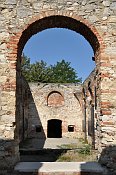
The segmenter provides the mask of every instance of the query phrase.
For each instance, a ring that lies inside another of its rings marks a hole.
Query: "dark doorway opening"
[[[61,138],[62,136],[62,121],[57,119],[50,119],[52,120],[48,120],[47,133],[47,137],[50,138]]]

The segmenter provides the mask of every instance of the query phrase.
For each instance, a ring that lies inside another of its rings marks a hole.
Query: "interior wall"
[[[87,141],[91,144],[92,144],[94,148],[98,148],[98,130],[97,125],[98,127],[99,119],[98,117],[100,109],[99,100],[99,93],[100,91],[98,78],[100,77],[97,74],[97,68],[95,68],[91,73],[88,78],[84,81],[83,86],[83,93],[82,91],[83,98],[84,100],[82,101],[83,105],[83,110],[84,108],[83,115],[83,120],[86,125],[86,129],[85,133]]]
[[[75,92],[81,91],[81,85],[69,84],[45,84],[40,83],[39,85],[36,83],[31,83],[29,84],[36,109],[38,112],[38,116],[37,114],[36,116],[34,110],[32,110],[33,107],[31,103],[30,102],[30,107],[33,112],[30,114],[29,112],[29,124],[28,137],[37,137],[41,138],[43,137],[42,133],[40,133],[36,132],[36,126],[39,125],[42,127],[45,133],[45,135],[43,136],[47,137],[47,124],[48,120],[55,119],[61,120],[62,122],[62,137],[82,137],[82,110],[80,105],[77,99],[74,95]],[[50,93],[52,93],[51,95],[53,100],[52,103],[52,105],[48,105],[48,97]],[[74,125],[74,132],[69,132],[68,129],[68,125]],[[53,97],[53,93],[55,92],[55,96],[56,94],[56,90],[59,94],[63,94],[61,99],[56,96]],[[61,102],[59,106],[58,104],[58,100],[62,100],[62,98],[65,99],[64,100],[62,104]],[[39,114],[39,116],[41,123],[37,123],[38,117]],[[35,128],[35,132],[33,131],[33,127]],[[53,99],[57,97],[57,101],[54,100],[56,99]],[[72,119],[73,117],[73,121]]]

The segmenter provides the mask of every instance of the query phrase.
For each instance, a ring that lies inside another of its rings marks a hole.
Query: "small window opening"
[[[12,122],[12,123],[13,128],[16,124],[16,122]]]
[[[74,125],[69,125],[68,128],[68,132],[74,132]]]
[[[37,125],[39,126],[36,126],[36,132],[41,132],[41,126]]]

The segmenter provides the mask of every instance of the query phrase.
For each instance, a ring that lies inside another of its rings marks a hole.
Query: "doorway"
[[[48,120],[47,127],[47,137],[50,138],[61,138],[62,136],[62,121],[57,119],[50,119],[52,120]]]

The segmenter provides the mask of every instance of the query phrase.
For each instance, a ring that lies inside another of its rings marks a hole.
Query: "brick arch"
[[[89,42],[93,49],[95,56],[96,61],[97,59],[101,49],[102,51],[102,53],[105,46],[103,40],[98,32],[94,26],[85,19],[84,19],[80,16],[79,16],[72,12],[73,13],[65,12],[67,11],[59,12],[53,11],[49,11],[47,12],[43,12],[36,16],[32,17],[26,25],[22,27],[22,30],[18,33],[11,37],[7,45],[8,50],[10,48],[11,51],[8,56],[8,60],[14,61],[18,60],[19,61],[20,60],[23,49],[26,43],[30,38],[30,37],[39,32],[46,29],[51,28],[66,28],[74,31],[81,34],[81,35],[85,37],[85,39]],[[16,64],[12,64],[11,67],[14,68],[16,67]]]
[[[82,93],[81,95],[77,93],[74,93],[74,95],[78,101],[78,102],[80,106],[82,111],[82,98],[81,100],[82,96]]]
[[[95,54],[97,50],[98,52],[99,46],[100,48],[100,43],[98,39],[100,37],[95,28],[89,24],[88,23],[87,21],[83,19],[83,21],[80,17],[74,16],[76,17],[71,17],[63,15],[58,15],[48,16],[46,15],[45,17],[41,18],[35,17],[31,22],[26,28],[23,32],[20,38],[18,45],[19,50],[18,51],[20,56],[25,45],[29,38],[33,35],[39,32],[49,28],[66,28],[77,32],[84,36],[88,41],[92,47],[94,51]],[[100,40],[101,42],[101,39]]]
[[[56,91],[53,91],[49,93],[47,97],[47,105],[53,107],[58,107],[64,105],[64,98],[62,94],[60,92]]]

